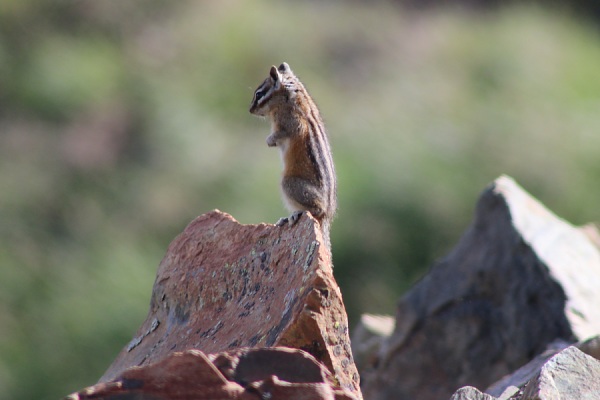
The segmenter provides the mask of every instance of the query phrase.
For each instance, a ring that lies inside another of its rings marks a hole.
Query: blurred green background
[[[320,107],[328,127],[339,177],[339,212],[333,228],[335,274],[341,286],[353,326],[361,312],[393,313],[396,299],[455,243],[468,225],[480,191],[501,173],[509,174],[556,213],[576,224],[597,220],[600,191],[600,24],[584,6],[579,10],[522,4],[417,8],[382,2],[255,1],[1,0],[0,5],[0,399],[56,399],[95,382],[145,319],[156,269],[170,241],[196,216],[218,207],[243,223],[273,222],[286,213],[281,204],[278,186],[280,163],[278,153],[264,144],[270,126],[247,113],[252,94],[272,65],[287,61],[308,87]]]

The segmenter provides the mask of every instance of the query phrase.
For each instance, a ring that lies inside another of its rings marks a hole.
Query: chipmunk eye
[[[256,91],[255,95],[257,100],[260,100],[263,96],[264,98],[265,93],[266,92],[262,89],[260,89]]]

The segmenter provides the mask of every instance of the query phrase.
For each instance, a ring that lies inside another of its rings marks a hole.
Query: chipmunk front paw
[[[275,147],[277,146],[276,139],[273,133],[266,138],[266,142],[269,147]]]

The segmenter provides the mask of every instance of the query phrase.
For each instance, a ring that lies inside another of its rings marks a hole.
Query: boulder
[[[284,348],[245,348],[222,353],[207,355],[197,349],[171,353],[162,360],[141,367],[129,368],[110,381],[98,384],[69,396],[66,400],[90,400],[94,399],[117,400],[127,399],[168,400],[211,400],[215,399],[256,400],[266,399],[277,400],[297,399],[302,400],[356,400],[354,396],[344,390],[334,389],[335,383],[329,371],[320,363],[307,353],[300,350]]]
[[[507,386],[497,398],[471,387],[464,387],[460,389],[449,400],[553,400],[558,399],[581,400],[600,400],[600,361],[593,357],[586,354],[575,346],[569,346],[559,351],[550,349],[513,374],[513,382],[520,386]],[[598,337],[591,342],[580,343],[579,346],[584,348],[597,347]],[[519,380],[526,374],[531,378],[524,382]],[[552,356],[547,355],[554,352]]]
[[[537,375],[545,364],[553,357],[569,347],[569,343],[562,341],[557,341],[550,344],[548,348],[542,353],[538,355],[528,363],[510,374],[506,376],[486,389],[485,392],[494,396],[498,396],[502,393],[506,392],[507,388],[512,387],[522,387]],[[592,338],[572,345],[594,359],[600,360],[600,336],[596,336]]]
[[[527,383],[521,395],[513,398],[521,400],[551,400],[558,399],[581,400],[595,400],[600,399],[600,362],[594,358],[585,354],[574,346],[570,346],[553,357],[545,363],[536,377]]]
[[[432,399],[449,398],[456,389],[468,385],[484,388],[530,361],[557,340],[569,343],[592,336],[600,331],[600,266],[600,253],[589,231],[576,228],[553,214],[508,177],[504,176],[494,181],[481,195],[476,210],[474,220],[455,248],[444,258],[400,300],[397,308],[395,329],[390,337],[382,340],[369,365],[361,369],[364,396],[372,400],[395,399]]]
[[[359,377],[351,354],[347,317],[339,288],[333,276],[330,251],[324,247],[318,223],[310,215],[304,214],[295,226],[253,225],[242,225],[225,213],[214,211],[197,218],[171,243],[159,267],[152,292],[149,313],[134,337],[122,350],[100,381],[108,384],[120,380],[129,368],[156,365],[174,353],[195,349],[205,353],[219,353],[247,347],[258,348],[281,346],[303,350],[310,354],[330,371],[336,384],[360,400]],[[202,359],[195,353],[191,353],[194,359]]]
[[[477,389],[473,387],[469,386],[465,386],[454,393],[450,400],[497,400],[497,398],[487,394],[481,392]]]
[[[485,389],[485,393],[489,394],[493,396],[498,396],[505,392],[508,387],[522,387],[537,374],[546,362],[555,355],[569,346],[569,343],[559,340],[549,344],[545,351],[533,358],[533,359],[510,374],[505,376],[501,379]]]

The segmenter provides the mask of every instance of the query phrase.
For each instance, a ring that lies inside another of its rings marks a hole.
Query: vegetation
[[[576,224],[596,220],[600,195],[600,36],[598,27],[577,17],[550,9],[516,5],[485,12],[450,10],[407,11],[386,3],[235,1],[214,2],[6,0],[0,4],[0,399],[55,399],[95,382],[145,318],[156,268],[171,239],[194,217],[217,207],[244,223],[275,222],[284,212],[278,193],[279,154],[265,145],[268,125],[247,113],[253,91],[273,65],[286,60],[305,83],[320,106],[329,130],[339,177],[340,209],[332,231],[335,269],[353,324],[361,312],[393,313],[396,299],[438,258],[450,249],[469,223],[479,192],[500,174],[509,174],[557,213]]]

